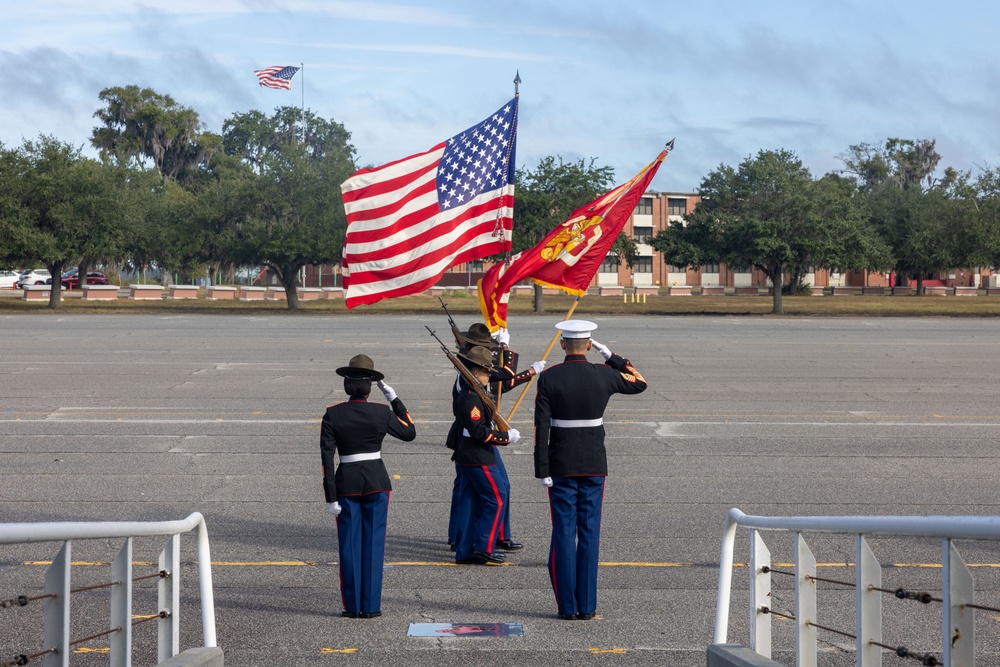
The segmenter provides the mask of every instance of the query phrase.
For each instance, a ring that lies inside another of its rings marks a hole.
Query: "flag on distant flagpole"
[[[291,79],[300,69],[299,67],[289,66],[274,66],[259,70],[253,71],[259,80],[259,85],[275,89],[291,90]]]
[[[501,262],[490,268],[479,282],[480,306],[487,326],[493,331],[506,326],[507,309],[510,289],[524,278],[543,286],[554,287],[578,296],[584,294],[605,257],[638,203],[672,145],[668,146],[657,158],[630,180],[575,211],[570,217],[555,228],[536,246],[511,257],[509,263]]]
[[[344,257],[350,277],[346,298],[347,308],[416,293],[435,285],[443,273],[454,265],[509,251],[513,211],[517,104],[516,97],[477,125],[423,152],[374,168],[359,170],[341,185],[347,220]]]

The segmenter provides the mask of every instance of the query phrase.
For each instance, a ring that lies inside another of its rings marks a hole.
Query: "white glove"
[[[501,345],[505,345],[509,344],[510,340],[510,335],[508,331],[504,328],[499,328],[492,336],[497,343]]]
[[[553,481],[552,477],[546,477],[539,480],[540,484],[545,487],[550,488],[553,486]]]
[[[329,503],[328,509],[330,513],[334,514],[335,517],[341,513],[342,509],[338,502]]]
[[[520,437],[520,433],[518,429],[511,428],[507,433],[508,438],[509,440],[509,444],[514,444],[519,441]]]
[[[381,380],[377,381],[377,385],[382,392],[386,400],[391,403],[391,402],[398,397],[392,387],[386,384]]]
[[[535,372],[536,375],[540,374],[544,369],[547,362],[543,360],[532,362],[531,367]]]
[[[609,360],[611,358],[612,354],[611,350],[606,346],[602,344],[595,340],[591,340],[592,348],[601,354],[605,360]]]

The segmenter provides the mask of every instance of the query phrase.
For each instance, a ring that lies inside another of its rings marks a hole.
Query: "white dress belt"
[[[550,425],[553,427],[568,428],[580,428],[601,426],[603,423],[603,418],[579,420],[566,420],[554,418],[550,420]]]
[[[347,455],[340,455],[340,463],[350,463],[371,460],[377,460],[381,458],[381,452],[371,452],[369,453],[363,453]]]

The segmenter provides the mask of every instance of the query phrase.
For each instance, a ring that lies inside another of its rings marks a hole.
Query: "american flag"
[[[458,264],[509,251],[513,211],[517,102],[516,97],[480,123],[424,152],[375,168],[359,170],[341,185],[348,223],[343,256],[351,275],[345,301],[348,308],[384,299],[417,293],[434,285],[447,269]]]
[[[300,67],[286,66],[273,66],[260,70],[255,70],[254,73],[259,78],[259,85],[275,89],[279,89],[290,90],[291,86],[290,80],[299,71]]]

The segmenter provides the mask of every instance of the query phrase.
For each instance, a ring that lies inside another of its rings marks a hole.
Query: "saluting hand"
[[[329,503],[328,508],[329,512],[333,514],[336,518],[341,513],[342,509],[338,502]]]
[[[600,353],[605,360],[609,360],[611,358],[612,354],[611,350],[606,346],[602,344],[597,341],[592,339],[591,341],[593,349]]]
[[[386,384],[381,380],[377,381],[377,385],[382,392],[386,400],[391,403],[391,402],[398,397],[392,387]]]

